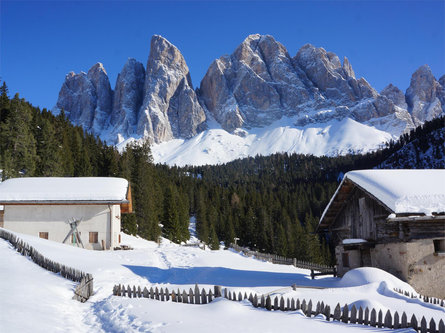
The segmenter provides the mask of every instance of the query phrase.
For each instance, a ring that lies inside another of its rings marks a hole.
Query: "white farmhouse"
[[[120,245],[121,214],[132,212],[131,190],[128,181],[122,178],[100,177],[68,177],[64,178],[54,177],[30,177],[10,179],[0,183],[0,227],[21,233],[28,234],[55,241],[96,250],[112,249]]]

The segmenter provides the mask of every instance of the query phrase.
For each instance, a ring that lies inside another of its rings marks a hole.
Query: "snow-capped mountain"
[[[410,85],[405,94],[390,83],[380,94],[363,78],[357,79],[351,65],[345,56],[343,62],[332,52],[307,44],[292,58],[285,47],[271,36],[249,35],[231,55],[223,56],[212,63],[197,89],[193,89],[189,70],[183,56],[175,46],[161,36],[153,36],[146,68],[134,59],[129,59],[118,77],[114,91],[111,90],[107,74],[102,64],[98,63],[86,73],[69,73],[60,91],[55,111],[64,110],[70,120],[108,141],[124,146],[128,140],[147,138],[153,142],[154,161],[180,165],[189,164],[223,163],[237,158],[259,154],[265,155],[277,152],[295,152],[319,155],[333,155],[372,150],[391,138],[395,138],[414,127],[445,113],[445,75],[436,80],[428,66],[424,64],[413,74]]]

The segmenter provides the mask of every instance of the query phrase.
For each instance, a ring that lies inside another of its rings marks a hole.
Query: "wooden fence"
[[[257,251],[253,251],[247,248],[242,247],[235,244],[230,244],[230,247],[237,251],[242,253],[249,257],[254,257],[258,259],[263,260],[277,264],[292,265],[299,268],[311,270],[311,278],[314,280],[315,276],[326,275],[331,275],[337,276],[337,271],[335,266],[331,266],[319,264],[298,260],[295,258],[288,258],[280,256],[273,254],[262,253]]]
[[[432,304],[443,307],[445,307],[445,300],[434,297],[417,294],[418,295],[405,291],[401,289],[394,288],[393,290],[398,293],[405,296],[409,297],[413,299],[418,299],[423,301],[424,302]]]
[[[136,298],[144,297],[161,301],[168,301],[192,304],[206,304],[221,296],[232,301],[238,301],[247,300],[256,308],[262,308],[272,311],[300,311],[309,318],[321,315],[328,321],[338,321],[347,324],[355,324],[381,328],[390,328],[394,329],[407,328],[412,328],[418,332],[423,333],[445,333],[445,325],[442,319],[438,323],[432,318],[428,323],[425,317],[422,317],[420,321],[413,314],[409,321],[405,311],[400,316],[397,311],[393,313],[388,310],[385,314],[380,310],[359,307],[359,310],[353,304],[350,308],[347,303],[342,307],[338,303],[332,312],[329,305],[325,305],[324,302],[315,302],[304,300],[275,296],[275,297],[253,294],[231,291],[226,288],[224,290],[219,286],[214,286],[214,293],[210,288],[207,293],[204,288],[201,291],[197,284],[194,289],[190,288],[188,292],[185,290],[170,291],[166,288],[151,287],[149,290],[145,287],[142,291],[141,287],[132,286],[115,285],[113,289],[113,295],[118,296],[124,296]]]
[[[222,296],[222,288],[219,286],[214,286],[213,293],[211,289],[206,293],[205,288],[199,289],[198,285],[195,285],[194,289],[184,290],[170,291],[166,288],[150,287],[150,289],[133,286],[133,289],[129,284],[126,289],[124,285],[115,285],[113,289],[113,296],[126,296],[132,298],[148,298],[163,301],[168,301],[191,304],[206,304],[212,302],[214,298]]]
[[[12,233],[0,228],[0,238],[4,239],[10,242],[13,247],[21,254],[30,258],[34,263],[47,270],[60,275],[65,278],[80,283],[76,288],[74,298],[83,302],[84,302],[93,294],[93,278],[91,274],[87,274],[79,270],[60,264],[45,257],[34,248]]]

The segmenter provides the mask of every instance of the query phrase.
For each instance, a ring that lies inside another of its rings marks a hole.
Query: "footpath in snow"
[[[7,241],[0,240],[1,285],[0,290],[0,321],[5,332],[142,332],[296,332],[353,332],[357,331],[382,332],[393,330],[328,322],[321,316],[307,319],[300,311],[282,312],[254,308],[248,301],[235,302],[220,298],[207,305],[194,305],[159,301],[143,298],[131,298],[112,296],[113,285],[119,284],[187,290],[198,283],[200,288],[210,289],[217,284],[236,292],[278,295],[291,298],[310,299],[314,302],[322,301],[333,309],[337,303],[387,310],[405,312],[410,318],[413,313],[420,319],[423,315],[428,321],[433,317],[437,322],[445,316],[445,309],[416,299],[410,299],[391,291],[395,288],[412,291],[411,286],[378,269],[364,268],[353,271],[342,279],[329,277],[310,280],[310,271],[284,265],[277,265],[249,258],[231,250],[205,251],[199,248],[180,246],[163,239],[161,245],[123,234],[122,243],[132,246],[135,250],[125,251],[90,251],[61,244],[26,235],[18,235],[48,258],[92,274],[94,278],[94,294],[85,304],[72,300],[75,284],[57,275],[44,270],[16,252]],[[294,292],[290,286],[294,283],[298,285],[321,287],[325,289],[299,288]],[[413,332],[409,328],[397,332]]]

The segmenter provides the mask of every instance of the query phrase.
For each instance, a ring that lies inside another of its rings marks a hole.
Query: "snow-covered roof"
[[[399,169],[384,170],[380,169],[370,170],[353,171],[346,173],[345,178],[349,179],[371,194],[383,203],[395,213],[424,213],[429,216],[434,212],[445,212],[445,169],[429,169],[423,170],[415,169],[411,170]]]
[[[342,188],[346,188],[351,182],[356,186],[360,187],[378,200],[393,213],[398,214],[407,213],[431,215],[435,213],[445,212],[445,169],[412,169],[408,170],[402,169],[375,169],[369,170],[350,171],[346,174],[331,200],[325,209],[320,220],[319,227],[327,226],[337,213],[328,213],[333,206],[337,210],[339,209],[351,189],[347,189],[342,193]],[[342,199],[337,199],[340,195]]]
[[[128,181],[122,178],[102,177],[26,177],[24,178],[13,178],[0,183],[0,204],[12,203],[67,202],[101,202],[118,203],[127,202]]]

